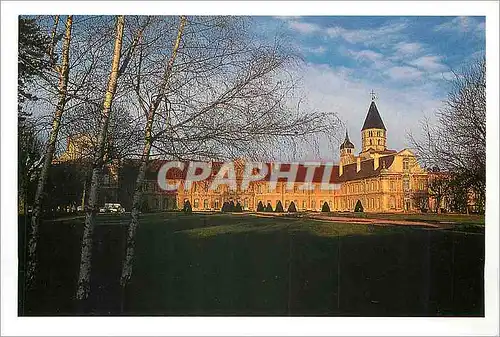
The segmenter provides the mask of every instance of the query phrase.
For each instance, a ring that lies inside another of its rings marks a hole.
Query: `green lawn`
[[[115,315],[208,315],[391,316],[484,315],[483,284],[484,236],[480,234],[465,234],[446,231],[331,223],[301,219],[256,217],[248,215],[163,213],[142,215],[137,237],[137,252],[132,280],[123,295],[119,286],[119,279],[127,219],[127,215],[100,215],[96,226],[92,278],[92,296],[83,312],[88,314]],[[40,269],[38,287],[28,295],[24,315],[72,315],[76,313],[75,304],[72,300],[78,271],[79,245],[82,233],[82,219],[43,223],[40,232]]]
[[[382,219],[397,220],[420,221],[434,223],[443,223],[466,224],[476,224],[485,226],[485,219],[484,215],[447,214],[425,213],[365,213],[343,212],[330,212],[329,215],[334,216],[349,217]]]

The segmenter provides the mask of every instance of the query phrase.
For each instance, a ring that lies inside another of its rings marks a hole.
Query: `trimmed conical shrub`
[[[237,202],[234,209],[234,212],[241,212],[243,211],[242,204],[241,206],[240,202]]]
[[[322,206],[321,212],[330,212],[330,208],[327,202],[324,202],[324,204]]]
[[[184,203],[183,210],[183,212],[187,214],[188,213],[192,213],[192,207],[189,201],[190,200],[186,200]]]
[[[222,207],[221,210],[223,212],[229,212],[230,206],[228,202],[226,202],[228,201],[224,202]]]
[[[273,209],[271,204],[269,203],[268,203],[265,209],[265,212],[273,212]]]
[[[229,203],[229,210],[230,212],[234,212],[235,210],[235,204],[233,200],[232,199]]]
[[[284,212],[284,209],[282,205],[281,201],[278,201],[276,207],[275,212]]]
[[[257,212],[264,212],[265,210],[264,206],[262,202],[263,201],[259,201],[259,202],[257,206]]]
[[[288,208],[288,212],[297,212],[296,206],[294,202],[292,201],[289,206]]]
[[[357,200],[355,207],[354,212],[364,212],[362,204],[360,200]]]

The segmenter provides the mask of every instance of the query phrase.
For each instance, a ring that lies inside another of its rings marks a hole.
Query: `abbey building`
[[[349,140],[347,132],[344,141],[340,146],[340,163],[332,168],[330,180],[337,188],[324,191],[321,186],[323,167],[319,168],[313,178],[314,190],[301,190],[305,175],[305,167],[299,165],[296,182],[291,190],[286,188],[287,181],[278,181],[276,189],[272,189],[268,180],[253,182],[243,191],[238,184],[236,191],[232,191],[226,185],[212,191],[208,187],[209,180],[195,183],[186,191],[181,184],[176,193],[164,194],[158,189],[156,181],[149,181],[145,191],[145,202],[150,209],[164,210],[174,207],[181,207],[185,201],[189,200],[194,210],[219,210],[226,201],[240,202],[244,209],[254,211],[260,201],[264,205],[271,204],[274,209],[279,201],[286,211],[292,200],[299,211],[319,211],[326,201],[331,211],[353,211],[358,199],[366,212],[389,212],[420,211],[419,195],[425,195],[427,191],[427,172],[419,166],[414,154],[408,148],[398,151],[387,149],[387,131],[374,100],[369,107],[367,115],[361,130],[362,138],[361,149],[356,156],[356,146]],[[170,175],[171,181],[182,180],[182,173],[176,177]],[[242,172],[237,170],[236,179],[241,179]],[[212,163],[216,172],[221,163]],[[275,164],[269,164],[271,171]]]
[[[293,186],[287,189],[287,180],[277,180],[275,189],[269,178],[269,174],[261,180],[252,182],[243,188],[239,182],[235,190],[230,189],[228,185],[221,185],[214,189],[209,188],[211,182],[223,163],[212,162],[212,173],[206,180],[194,182],[186,189],[183,183],[186,176],[186,170],[169,170],[166,177],[170,184],[180,183],[176,191],[165,191],[158,186],[158,173],[164,161],[151,161],[142,189],[143,193],[142,207],[144,211],[163,211],[181,208],[188,199],[194,211],[219,211],[225,202],[239,202],[245,210],[255,211],[260,201],[264,205],[271,204],[273,210],[280,201],[285,210],[293,200],[298,211],[319,211],[326,201],[331,211],[354,211],[356,203],[360,202],[365,212],[392,212],[419,211],[422,207],[419,197],[427,195],[428,187],[428,173],[420,167],[413,153],[407,149],[397,151],[386,148],[388,133],[374,100],[372,100],[361,129],[362,143],[359,149],[351,142],[347,133],[340,147],[340,162],[332,167],[321,165],[315,170],[312,179],[312,189],[300,189],[306,180],[307,167],[299,163]],[[130,211],[135,186],[137,159],[123,159],[105,167],[105,174],[101,190],[100,203],[119,203]],[[78,155],[78,143],[83,138],[77,137],[73,144],[68,144],[67,150],[55,164],[62,165],[74,160]],[[235,180],[242,181],[244,159],[236,163],[236,170]],[[270,172],[275,169],[287,171],[289,164],[267,163]],[[329,169],[329,183],[335,187],[325,190],[322,186],[324,171]],[[85,189],[90,184],[83,184],[80,206],[85,203]]]

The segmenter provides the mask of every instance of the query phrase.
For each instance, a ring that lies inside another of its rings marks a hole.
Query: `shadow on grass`
[[[301,220],[258,218],[241,215],[145,215],[137,239],[137,252],[132,280],[122,297],[119,279],[126,226],[96,226],[92,278],[92,293],[83,314],[104,315],[288,316],[484,316],[483,272],[484,258],[484,235],[469,236],[448,232],[405,229],[397,230],[358,225],[305,222]],[[79,247],[82,232],[81,223],[46,223],[41,229],[39,283],[26,302],[25,315],[77,315],[73,301],[80,252]]]

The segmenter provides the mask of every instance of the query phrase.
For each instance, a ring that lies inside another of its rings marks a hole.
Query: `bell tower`
[[[386,151],[386,129],[375,103],[375,95],[373,91],[371,92],[372,100],[365,120],[361,130],[362,136],[362,148],[361,153],[366,152],[370,150],[377,151]]]
[[[340,145],[340,161],[341,165],[346,165],[350,163],[354,162],[354,148],[355,150],[354,143],[350,142],[347,130],[346,129],[346,134],[344,142]]]

